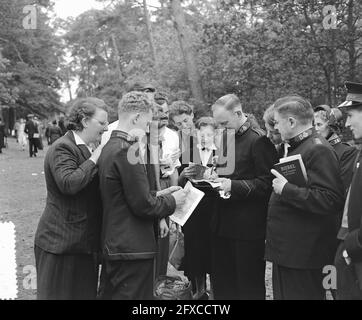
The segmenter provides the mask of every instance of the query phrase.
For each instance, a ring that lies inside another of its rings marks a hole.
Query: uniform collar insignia
[[[333,146],[341,142],[341,138],[335,133],[328,139],[328,142],[331,143],[329,144]]]
[[[242,135],[249,129],[251,125],[249,121],[250,120],[246,120],[246,121],[240,128],[237,133],[238,135]]]
[[[295,137],[291,138],[288,142],[290,145],[290,146],[294,148],[295,147],[303,141],[309,137],[314,134],[315,130],[312,128],[309,129],[301,133]]]

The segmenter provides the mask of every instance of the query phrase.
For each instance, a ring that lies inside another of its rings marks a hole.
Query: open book
[[[280,162],[274,165],[274,169],[282,175],[291,183],[300,187],[305,187],[308,180],[306,170],[301,155],[295,155],[283,158],[280,159]]]
[[[192,186],[191,182],[189,180],[185,185],[184,189],[189,191],[188,195],[184,204],[181,208],[176,210],[170,217],[171,220],[182,226],[184,225],[191,215],[201,200],[204,196],[204,192],[203,192]]]

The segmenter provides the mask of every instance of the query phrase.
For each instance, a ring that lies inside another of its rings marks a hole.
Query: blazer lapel
[[[77,145],[75,141],[74,135],[72,131],[68,131],[67,135],[70,140],[71,140],[73,144],[77,146],[77,147],[80,151],[81,156],[83,157],[82,161],[84,162],[84,161],[89,159],[91,155],[91,153],[87,147],[87,146],[83,144],[84,145]]]

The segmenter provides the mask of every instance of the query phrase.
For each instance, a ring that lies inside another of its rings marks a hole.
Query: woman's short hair
[[[215,121],[212,117],[202,117],[198,119],[195,124],[196,129],[200,130],[201,128],[206,126],[210,126],[214,129],[218,128],[217,127],[217,125]]]
[[[288,95],[277,100],[274,104],[274,110],[279,113],[283,115],[290,115],[294,117],[299,120],[301,124],[306,125],[314,120],[314,111],[310,102],[306,99],[298,95]]]
[[[90,97],[82,98],[75,101],[70,112],[68,119],[68,130],[72,130],[81,131],[84,129],[82,122],[82,120],[88,118],[92,118],[98,109],[107,110],[107,106],[103,100],[96,98]]]
[[[178,116],[184,114],[191,115],[193,112],[193,108],[191,105],[184,101],[176,101],[171,104],[169,109],[170,111],[170,116],[171,120],[174,116]]]

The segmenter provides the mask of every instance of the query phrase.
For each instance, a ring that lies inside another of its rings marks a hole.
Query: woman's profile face
[[[100,141],[103,133],[108,130],[108,116],[107,112],[102,109],[98,108],[97,108],[95,113],[92,118],[88,119],[87,120],[87,127],[85,127],[86,133],[89,138],[89,142],[96,143]]]
[[[314,125],[317,132],[318,132],[325,138],[328,136],[329,132],[329,130],[328,121],[318,114],[315,114],[314,119]]]

